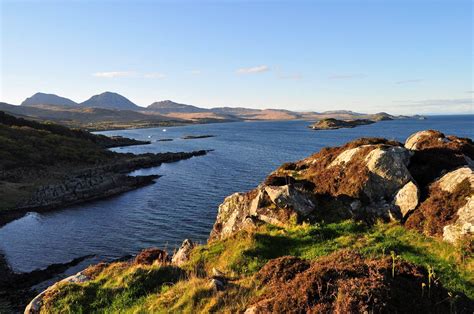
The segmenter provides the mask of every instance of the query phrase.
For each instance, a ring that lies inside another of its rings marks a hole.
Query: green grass
[[[392,251],[400,258],[422,266],[435,268],[435,280],[441,281],[448,290],[465,293],[469,298],[474,298],[473,258],[463,258],[459,248],[439,240],[429,238],[396,224],[380,224],[370,227],[351,221],[345,221],[338,223],[311,225],[306,224],[284,228],[267,225],[261,227],[254,233],[243,231],[229,238],[195,248],[188,264],[182,266],[188,276],[171,271],[169,267],[149,266],[109,266],[94,280],[85,284],[73,284],[62,287],[59,293],[50,298],[48,308],[56,312],[96,312],[100,313],[115,312],[145,313],[150,312],[203,312],[222,311],[233,312],[244,309],[250,300],[262,291],[257,290],[253,275],[269,260],[283,255],[292,255],[311,260],[324,256],[341,249],[353,249],[361,252],[368,257],[389,256]],[[214,292],[206,278],[211,272],[213,268],[217,268],[233,280],[224,292]]]

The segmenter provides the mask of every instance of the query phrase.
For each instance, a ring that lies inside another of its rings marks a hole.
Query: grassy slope
[[[104,148],[114,145],[114,141],[104,136],[100,136],[79,130],[74,130],[55,124],[40,123],[13,117],[0,111],[0,210],[11,208],[20,199],[28,195],[35,186],[53,181],[72,170],[114,160],[118,156]]]
[[[93,281],[82,284],[68,284],[46,298],[45,312],[89,312],[112,313],[117,311],[131,313],[164,312],[198,312],[221,311],[231,312],[245,309],[251,299],[264,292],[258,289],[253,275],[269,260],[283,255],[292,255],[308,259],[315,259],[341,249],[348,248],[354,249],[369,257],[390,256],[392,251],[401,258],[419,265],[434,268],[436,279],[441,281],[446,288],[454,292],[461,292],[474,299],[474,260],[463,255],[462,249],[435,239],[429,238],[394,224],[378,224],[370,228],[350,220],[337,223],[313,225],[304,225],[281,228],[267,225],[263,226],[256,232],[248,233],[243,231],[228,239],[201,246],[195,248],[190,262],[182,267],[184,271],[168,266],[159,266],[131,265],[127,263],[115,263],[104,269]],[[213,268],[219,269],[233,280],[223,292],[214,292],[205,276],[211,274]]]

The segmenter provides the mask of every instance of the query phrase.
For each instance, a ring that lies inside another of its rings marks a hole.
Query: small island
[[[173,139],[169,138],[162,138],[164,139],[159,139],[156,141],[160,142],[164,142],[173,141]]]
[[[375,121],[367,119],[347,120],[340,120],[332,118],[326,118],[328,119],[323,119],[310,126],[309,127],[314,130],[333,130],[343,128],[352,128],[363,125],[367,125],[375,123]]]
[[[182,139],[186,140],[193,139],[199,139],[203,138],[216,137],[213,135],[185,135],[187,136],[183,136]]]

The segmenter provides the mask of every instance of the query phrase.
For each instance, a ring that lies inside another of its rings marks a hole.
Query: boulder
[[[438,182],[441,189],[450,193],[454,193],[459,186],[464,182],[468,182],[470,187],[470,195],[466,198],[467,200],[465,204],[456,211],[457,218],[454,222],[443,227],[443,240],[454,243],[463,238],[474,235],[474,173],[472,169],[468,167],[463,167],[444,175]]]
[[[182,244],[180,248],[178,250],[173,256],[171,261],[173,265],[180,266],[188,262],[193,248],[195,247],[195,245],[191,240],[187,239],[185,239]]]
[[[474,235],[474,174],[472,169],[466,166],[447,173],[430,185],[427,197],[413,213],[408,218],[405,225],[410,228],[416,229],[428,235],[441,237],[446,241],[453,243],[461,239]]]
[[[286,209],[290,208],[294,210],[303,216],[308,216],[315,208],[315,204],[311,199],[311,195],[307,192],[301,190],[297,190],[293,185],[286,185],[282,186],[267,186],[264,188],[271,201],[276,205],[281,208],[285,208]]]
[[[405,148],[409,149],[410,150],[419,150],[423,144],[424,141],[444,141],[444,135],[440,132],[432,130],[424,130],[415,133],[408,137],[405,142]]]
[[[379,147],[372,150],[365,158],[366,165],[371,175],[367,181],[364,190],[365,193],[371,200],[376,201],[382,199],[390,199],[395,193],[412,179],[411,175],[407,167],[409,163],[410,153],[402,147]]]
[[[406,217],[409,212],[413,211],[417,207],[419,200],[419,189],[413,181],[410,181],[398,191],[394,198],[394,205],[399,208],[402,215],[402,217]]]

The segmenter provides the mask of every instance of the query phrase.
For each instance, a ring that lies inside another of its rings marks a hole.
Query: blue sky
[[[473,37],[473,2],[457,0],[433,1],[423,0],[397,1],[190,1],[17,1],[1,0],[1,101],[17,104],[37,91],[53,93],[81,102],[93,95],[106,91],[118,92],[141,106],[165,99],[206,107],[221,106],[241,106],[257,108],[279,108],[317,111],[343,109],[367,112],[387,111],[393,113],[473,113]]]

